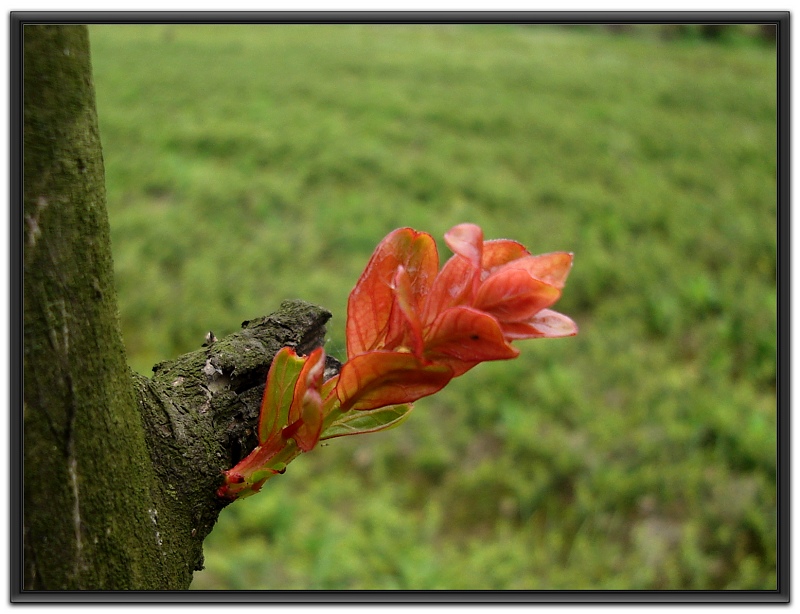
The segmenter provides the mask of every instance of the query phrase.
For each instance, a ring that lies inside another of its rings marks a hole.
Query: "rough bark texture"
[[[151,380],[128,370],[118,324],[105,198],[103,165],[96,118],[87,29],[83,26],[27,25],[23,34],[23,293],[23,445],[23,585],[15,590],[149,590],[189,588],[193,571],[202,567],[202,543],[224,505],[214,496],[223,472],[254,447],[253,433],[266,371],[277,349],[287,344],[306,352],[322,343],[328,312],[299,301],[285,303],[277,314],[246,323],[240,332],[173,361],[158,364]]]
[[[202,349],[156,365],[152,379],[133,374],[153,464],[163,495],[159,513],[170,519],[170,543],[186,555],[184,563],[192,570],[202,568],[202,540],[207,536],[225,503],[213,496],[223,481],[222,472],[234,466],[257,446],[256,428],[268,369],[278,349],[287,346],[294,347],[298,353],[305,354],[324,343],[325,325],[331,313],[301,301],[285,301],[277,313],[242,323],[242,331],[219,340]]]

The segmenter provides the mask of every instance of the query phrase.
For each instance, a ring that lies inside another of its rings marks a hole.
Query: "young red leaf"
[[[565,315],[549,309],[543,309],[527,322],[502,323],[504,334],[507,339],[554,338],[572,336],[578,334],[578,328],[575,322]]]
[[[302,418],[302,403],[307,393],[312,392],[319,395],[319,388],[322,382],[322,377],[324,370],[325,356],[323,348],[317,348],[306,357],[300,358],[303,361],[301,371],[297,377],[293,392],[288,418],[290,424]]]
[[[347,308],[346,335],[348,356],[353,356],[374,349],[381,349],[386,336],[395,296],[394,289],[394,280],[399,266],[404,266],[412,281],[411,289],[414,300],[421,303],[436,275],[438,268],[438,253],[433,239],[429,234],[418,232],[409,228],[402,228],[392,232],[378,245],[362,275],[350,295]]]
[[[473,267],[467,259],[457,255],[450,258],[445,264],[434,282],[424,305],[422,320],[423,325],[428,325],[441,313],[447,309],[459,305],[468,304],[472,302],[480,280],[480,271]]]
[[[485,241],[483,245],[483,254],[481,266],[485,274],[492,272],[495,269],[510,262],[530,255],[530,252],[521,244],[515,241],[504,239],[493,240]]]
[[[445,241],[448,246],[455,254],[464,258],[476,269],[480,269],[481,265],[483,248],[483,233],[481,228],[474,224],[464,223],[453,227],[444,235]]]
[[[533,255],[518,259],[508,264],[508,268],[513,268],[527,271],[531,276],[561,290],[564,286],[572,265],[573,257],[572,253],[562,252],[547,253],[549,254]]]
[[[525,270],[513,268],[508,268],[514,265],[509,265],[498,270],[487,278],[481,285],[473,303],[474,307],[495,317],[500,321],[521,321],[526,320],[541,310],[555,303],[560,297],[561,291],[555,287],[534,278]]]
[[[405,352],[375,351],[358,355],[347,361],[340,370],[337,392],[343,410],[367,410],[384,406],[408,403],[436,392],[445,386],[453,376],[451,369],[444,365],[425,364],[412,354]]]
[[[295,386],[288,417],[289,425],[282,432],[285,439],[293,438],[301,450],[306,451],[313,449],[319,438],[323,419],[320,389],[324,370],[325,356],[323,348],[316,348],[305,360]]]
[[[507,343],[497,320],[490,315],[469,307],[462,307],[449,308],[439,316],[426,335],[426,357],[437,362],[446,357],[473,364],[482,361],[514,358],[519,354],[518,350]]]
[[[267,442],[259,445],[244,459],[231,469],[225,472],[225,484],[216,492],[219,497],[231,499],[243,498],[259,491],[265,480],[281,471],[277,468],[268,466],[269,461],[278,453],[283,445],[280,435],[276,434]]]
[[[386,339],[386,348],[396,348],[405,347],[421,358],[423,348],[422,329],[420,319],[419,307],[412,287],[413,281],[405,268],[401,265],[397,270],[393,284],[395,295],[395,301]]]

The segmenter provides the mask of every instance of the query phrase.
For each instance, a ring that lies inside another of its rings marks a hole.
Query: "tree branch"
[[[257,446],[257,424],[267,371],[277,351],[284,346],[294,347],[299,354],[306,354],[324,343],[326,323],[331,316],[328,311],[301,301],[285,301],[275,314],[244,322],[241,331],[207,344],[201,349],[154,366],[152,379],[133,374],[153,465],[163,490],[162,504],[167,506],[171,515],[182,519],[182,532],[191,536],[192,569],[202,569],[202,553],[200,545],[215,523],[219,513],[228,502],[216,498],[216,492],[223,480],[222,472],[232,467]]]

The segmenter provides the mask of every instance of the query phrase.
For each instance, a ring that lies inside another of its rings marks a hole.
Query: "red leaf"
[[[412,285],[412,280],[405,269],[401,264],[398,268],[394,281],[395,301],[386,337],[386,348],[397,349],[404,347],[411,350],[416,356],[421,357],[423,348],[422,332],[420,320],[420,311]]]
[[[269,462],[280,450],[285,445],[278,433],[266,442],[257,446],[251,453],[230,470],[224,472],[225,484],[216,491],[218,496],[232,500],[241,497],[249,496],[258,492],[269,475],[275,475],[279,470],[266,466]]]
[[[298,376],[304,365],[304,359],[297,356],[293,349],[289,347],[285,347],[277,352],[269,369],[265,391],[262,400],[259,419],[258,432],[259,443],[263,444],[273,435],[279,432],[289,421],[288,414]]]
[[[515,268],[527,271],[530,275],[539,280],[560,289],[564,287],[566,280],[571,268],[573,260],[573,254],[565,252],[555,252],[546,254],[528,256],[514,261],[506,265],[510,268]]]
[[[301,419],[288,427],[284,431],[284,437],[294,439],[300,449],[307,452],[314,448],[318,442],[321,432],[323,421],[322,402],[319,393],[309,391],[304,397],[301,406]]]
[[[448,246],[455,254],[464,258],[475,268],[479,269],[481,266],[483,247],[483,233],[481,228],[474,224],[464,223],[453,227],[444,235],[445,241]]]
[[[309,391],[314,391],[319,395],[319,388],[322,382],[322,378],[324,370],[325,356],[323,348],[320,347],[311,352],[307,357],[303,358],[304,363],[296,381],[294,388],[291,406],[288,417],[288,421],[290,424],[302,418],[302,400]]]
[[[446,365],[426,364],[410,353],[385,351],[373,351],[353,357],[342,366],[337,387],[337,393],[343,410],[357,409],[362,410],[373,409],[384,406],[408,403],[436,392],[445,386],[453,376],[452,372]]]
[[[478,286],[480,271],[472,266],[466,258],[457,255],[450,258],[445,264],[435,280],[425,303],[422,320],[423,326],[427,326],[434,321],[439,314],[452,307],[471,303]]]
[[[409,275],[412,301],[419,308],[435,277],[438,269],[438,254],[434,240],[429,234],[418,232],[408,227],[392,231],[377,247],[348,300],[346,330],[348,356],[354,356],[366,351],[383,348],[395,299],[394,282],[399,266],[403,266]]]
[[[543,309],[527,322],[502,323],[503,331],[507,339],[552,338],[572,336],[578,334],[578,328],[575,322],[565,315],[549,309]]]
[[[288,418],[289,426],[283,430],[284,439],[293,438],[301,450],[308,451],[315,446],[319,438],[323,421],[320,389],[324,370],[325,356],[323,348],[317,348],[306,359],[295,386],[294,393]]]
[[[495,269],[510,262],[531,254],[523,245],[515,241],[504,239],[497,239],[484,242],[483,249],[483,255],[481,264],[482,268],[486,273],[490,273]]]
[[[526,320],[542,309],[548,307],[557,301],[561,294],[560,290],[553,286],[534,278],[525,270],[513,268],[513,263],[499,269],[485,280],[481,285],[476,296],[474,303],[474,308],[488,313],[501,321],[521,321]]]
[[[519,350],[509,345],[506,341],[498,321],[490,315],[469,307],[462,307],[449,308],[438,317],[426,335],[426,357],[437,361],[444,357],[454,358],[460,361],[473,362],[513,358],[519,354]]]

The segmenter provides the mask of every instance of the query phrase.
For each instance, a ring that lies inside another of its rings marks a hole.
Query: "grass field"
[[[131,366],[145,374],[155,362],[198,348],[209,329],[221,336],[293,297],[324,305],[333,312],[328,349],[343,358],[345,300],[378,240],[399,225],[427,231],[439,239],[450,226],[467,220],[482,225],[487,237],[514,237],[535,252],[574,251],[575,266],[557,308],[579,322],[578,337],[523,342],[518,360],[482,365],[421,402],[401,429],[336,441],[299,459],[257,496],[227,507],[206,545],[206,570],[195,575],[194,589],[774,589],[776,585],[776,64],[774,46],[673,40],[534,26],[175,26],[93,26],[90,30],[122,325]]]

